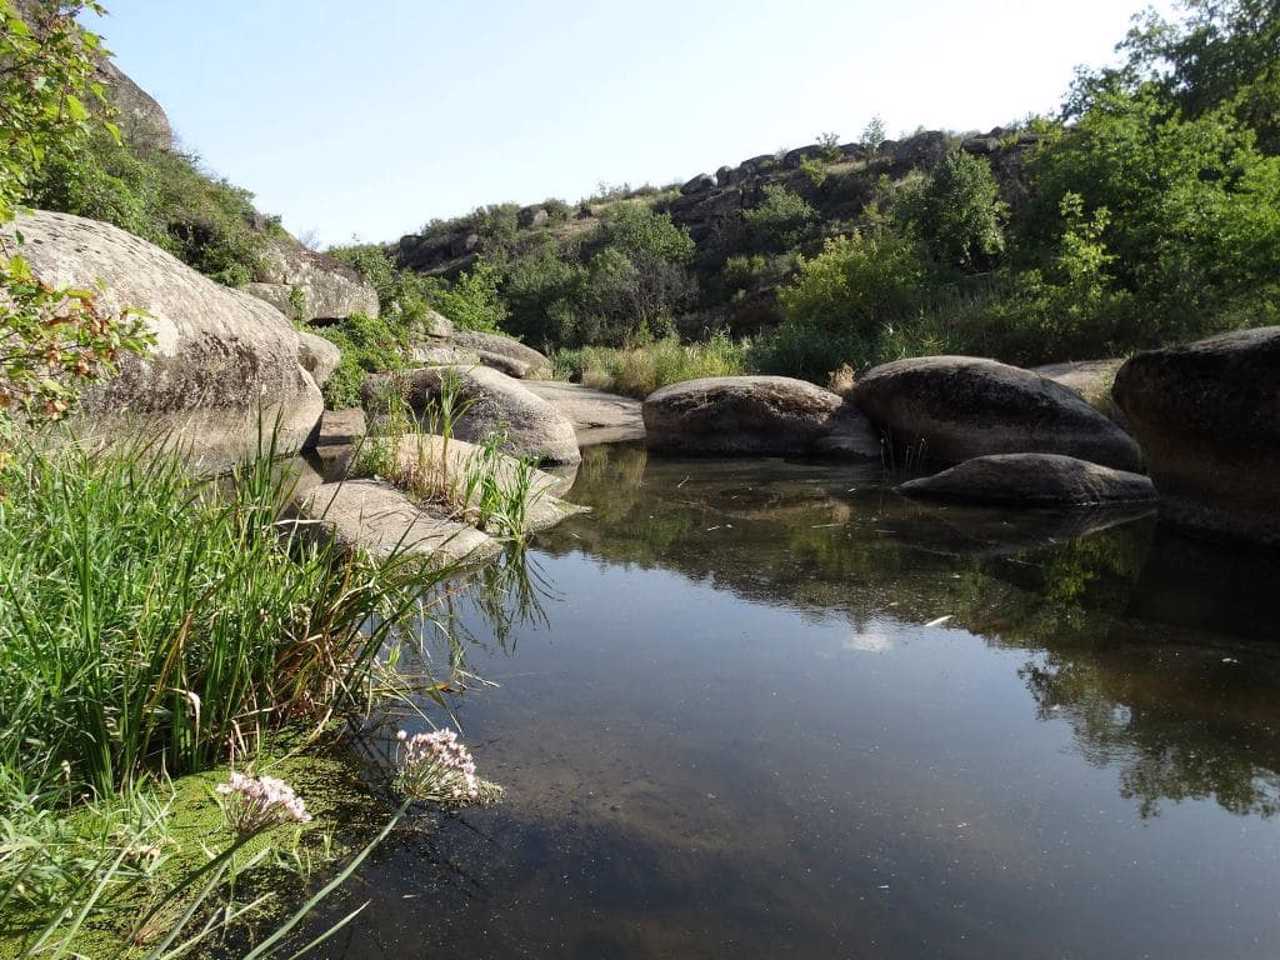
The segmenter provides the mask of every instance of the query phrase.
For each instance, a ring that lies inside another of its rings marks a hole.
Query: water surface
[[[914,505],[888,492],[878,469],[786,461],[659,460],[626,447],[590,449],[570,498],[594,509],[539,539],[530,556],[530,577],[543,588],[540,608],[513,597],[506,630],[465,600],[458,614],[472,636],[470,668],[500,686],[471,689],[457,713],[484,773],[508,787],[504,805],[441,819],[436,829],[379,851],[329,919],[368,897],[374,902],[326,949],[333,957],[808,958],[1274,958],[1280,955],[1280,663],[1273,612],[1280,585],[1275,556],[1203,547],[1131,514],[1030,515]]]

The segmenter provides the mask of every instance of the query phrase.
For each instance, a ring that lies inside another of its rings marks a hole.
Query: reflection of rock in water
[[[895,524],[895,532],[914,546],[962,556],[1006,556],[1090,536],[1155,515],[1155,508],[1149,504],[1122,504],[1108,507],[1059,511],[1045,510],[1014,511],[960,506],[923,506],[907,521]]]
[[[1277,625],[1276,607],[1280,592],[1280,551],[1202,541],[1163,524],[1159,527],[1129,615],[1192,630],[1280,642],[1280,629]]]

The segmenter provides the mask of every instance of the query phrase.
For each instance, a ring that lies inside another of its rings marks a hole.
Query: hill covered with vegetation
[[[1266,0],[1192,0],[1177,22],[1144,14],[1119,45],[1120,67],[1080,70],[1057,115],[1035,117],[984,133],[921,131],[891,141],[877,120],[852,143],[828,133],[807,147],[761,156],[668,187],[606,187],[578,203],[495,204],[451,220],[434,220],[396,242],[330,250],[377,290],[383,318],[360,337],[385,354],[434,307],[462,327],[503,330],[553,354],[561,374],[637,393],[688,375],[757,370],[823,381],[844,364],[854,371],[900,356],[945,352],[979,354],[1023,365],[1113,356],[1231,328],[1277,322],[1276,280],[1280,270],[1280,12]],[[197,159],[152,136],[126,136],[123,144],[102,131],[49,159],[28,187],[29,204],[108,221],[158,244],[197,269],[235,287],[263,278],[265,252],[285,235],[276,219],[257,213],[250,194],[203,171]]]

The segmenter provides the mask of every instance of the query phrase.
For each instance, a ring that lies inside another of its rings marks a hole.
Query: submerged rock
[[[303,369],[299,334],[279,311],[252,296],[214,283],[159,248],[114,226],[72,215],[35,210],[0,229],[12,245],[16,231],[26,237],[20,251],[40,280],[53,286],[91,287],[103,283],[99,303],[110,312],[131,308],[143,310],[158,342],[147,358],[124,357],[119,375],[86,391],[76,420],[91,432],[113,436],[142,430],[188,450],[197,469],[215,473],[258,451],[260,426],[268,435],[277,423],[276,452],[286,454],[302,448],[319,423],[324,404],[313,377]]]
[[[1161,496],[1161,513],[1175,522],[1212,533],[1280,546],[1280,326],[1229,333],[1193,344],[1142,353],[1130,359],[1118,373],[1113,394],[1147,453],[1154,482]]]
[[[502,549],[497,540],[467,524],[429,513],[390,483],[381,480],[363,479],[322,484],[309,491],[299,506],[303,520],[316,525],[345,549],[362,551],[376,559],[384,559],[394,554],[410,554],[444,564],[453,563],[481,562],[497,555]]]
[[[655,391],[643,403],[643,414],[649,448],[698,454],[768,455],[803,455],[814,451],[815,442],[831,433],[844,403],[839,396],[805,381],[775,376],[740,376],[699,379],[673,384]]]
[[[505,433],[504,451],[515,455],[532,457],[538,461],[561,464],[579,462],[581,458],[573,425],[550,404],[527,389],[518,381],[488,367],[440,366],[401,373],[370,376],[363,387],[364,406],[372,415],[386,412],[388,391],[399,391],[418,418],[428,419],[432,407],[439,399],[445,376],[456,378],[459,402],[470,405],[454,426],[454,434],[460,439],[479,443],[495,432]]]
[[[854,400],[875,425],[887,432],[895,448],[921,452],[927,462],[953,464],[981,456],[1010,453],[1049,453],[1070,456],[1122,470],[1138,471],[1143,460],[1137,444],[1117,425],[1090,406],[1078,393],[1035,373],[987,359],[951,356],[935,356],[891,362],[867,372],[854,387]]]
[[[1117,470],[1068,456],[1032,453],[995,455],[972,459],[932,476],[908,481],[895,489],[906,496],[1034,507],[1087,506],[1107,503],[1151,501],[1157,496],[1150,478],[1139,474]]]

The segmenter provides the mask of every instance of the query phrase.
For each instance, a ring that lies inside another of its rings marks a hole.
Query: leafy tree
[[[909,222],[919,230],[930,253],[940,265],[970,272],[990,269],[1005,247],[1003,224],[1008,208],[999,198],[999,189],[987,160],[961,151],[952,151],[923,187],[905,200],[904,209]]]
[[[765,186],[763,199],[754,207],[743,212],[743,216],[757,247],[762,250],[780,252],[795,247],[807,238],[818,219],[818,215],[814,208],[801,196],[783,185],[770,183]]]
[[[778,293],[785,318],[763,364],[771,368],[822,381],[831,370],[845,362],[861,367],[877,359],[880,339],[889,325],[913,315],[922,294],[927,272],[916,242],[885,227],[875,227],[828,240],[821,254],[810,259],[801,258],[798,276]]]
[[[18,243],[0,242],[0,406],[5,417],[17,412],[27,419],[57,419],[69,412],[78,388],[113,374],[123,353],[144,351],[151,340],[141,317],[128,311],[114,316],[101,309],[94,290],[57,289],[36,278],[21,253],[21,231],[16,232]],[[39,173],[49,152],[87,138],[94,123],[88,104],[96,101],[105,106],[104,90],[92,79],[97,57],[103,55],[99,37],[80,28],[75,18],[83,11],[105,12],[97,3],[49,2],[35,5],[25,20],[9,0],[0,0],[0,147],[0,224],[13,220],[34,174]],[[108,126],[113,139],[120,137],[117,127]]]
[[[1184,0],[1185,15],[1180,23],[1168,20],[1151,9],[1138,17],[1119,49],[1127,55],[1130,74],[1156,80],[1165,94],[1177,101],[1185,115],[1194,119],[1227,104],[1243,124],[1254,129],[1265,152],[1280,152],[1280,5],[1273,0]]]
[[[1195,334],[1211,327],[1213,315],[1231,302],[1269,288],[1280,270],[1280,158],[1264,156],[1257,148],[1252,131],[1243,127],[1226,105],[1194,119],[1184,119],[1153,84],[1144,85],[1134,92],[1114,90],[1099,94],[1078,122],[1040,152],[1033,165],[1038,200],[1030,208],[1026,234],[1034,242],[1062,235],[1062,201],[1070,194],[1081,196],[1086,212],[1106,208],[1109,216],[1103,239],[1115,257],[1114,272],[1117,281],[1166,324],[1166,336]]]

